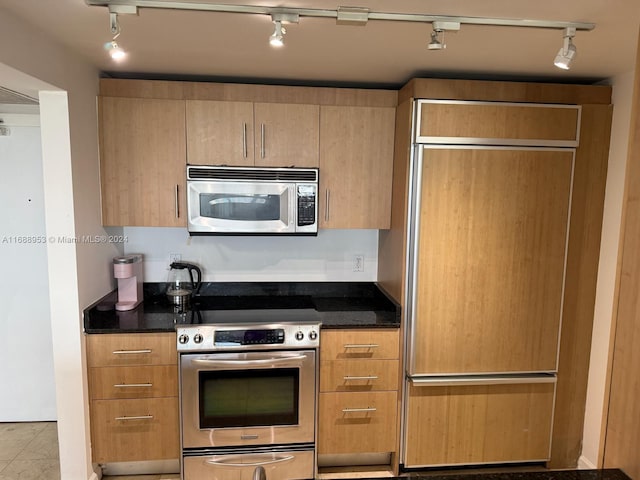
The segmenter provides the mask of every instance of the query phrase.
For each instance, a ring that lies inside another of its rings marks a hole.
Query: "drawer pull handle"
[[[141,416],[125,416],[115,417],[115,420],[123,421],[138,420],[150,420],[154,418],[153,415],[143,415]]]
[[[368,376],[345,376],[343,377],[345,381],[369,380],[377,380],[379,376],[375,375],[372,375]]]
[[[369,348],[376,348],[380,345],[376,344],[345,344],[344,347],[346,349]]]
[[[211,459],[205,460],[205,464],[214,466],[237,467],[245,468],[255,466],[268,465],[281,462],[286,462],[294,459],[296,457],[292,456],[274,457],[272,460],[260,461],[254,463],[250,462],[241,462],[242,458],[242,454],[237,456],[221,457],[221,460],[216,460],[215,457]],[[257,453],[256,457],[260,457],[262,455]]]
[[[148,354],[152,353],[152,349],[142,349],[140,350],[116,350],[112,352],[115,355],[120,355],[139,354]]]
[[[368,407],[364,408],[346,408],[342,409],[342,412],[345,413],[367,412],[373,412],[377,411],[377,408],[373,407]]]
[[[151,383],[128,384],[127,384],[124,383],[120,384],[114,384],[113,387],[118,388],[138,387],[149,388],[153,386],[153,384]]]

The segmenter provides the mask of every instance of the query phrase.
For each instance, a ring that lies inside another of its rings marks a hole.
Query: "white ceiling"
[[[221,80],[274,81],[330,84],[399,85],[416,76],[519,79],[590,82],[602,80],[633,69],[640,21],[640,0],[364,0],[244,0],[239,2],[213,0],[217,3],[289,7],[335,9],[341,5],[366,7],[375,11],[584,22],[596,23],[596,29],[588,32],[579,31],[574,40],[578,53],[569,72],[560,71],[553,66],[553,58],[561,45],[562,30],[464,25],[458,33],[446,33],[447,50],[429,51],[427,47],[431,25],[406,22],[371,21],[364,27],[337,25],[334,19],[302,17],[299,24],[288,25],[285,46],[276,50],[267,43],[273,27],[269,16],[260,15],[149,9],[140,9],[138,16],[120,15],[121,34],[117,42],[130,53],[125,61],[117,65],[106,54],[102,45],[110,39],[108,9],[89,6],[82,0],[2,0],[0,7],[27,21],[87,59],[103,71],[122,76],[145,76],[151,78],[208,78]]]

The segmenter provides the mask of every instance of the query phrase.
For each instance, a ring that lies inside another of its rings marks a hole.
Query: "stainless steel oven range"
[[[318,370],[318,356],[320,324],[313,319],[316,310],[302,309],[274,309],[268,310],[208,312],[207,323],[177,326],[180,373],[180,395],[182,451],[181,466],[182,480],[247,480],[266,476],[267,480],[294,480],[315,478],[316,473],[316,454],[315,450]]]

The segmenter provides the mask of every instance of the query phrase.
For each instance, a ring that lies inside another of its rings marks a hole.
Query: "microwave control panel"
[[[314,225],[316,222],[316,185],[297,185],[297,225],[300,226]]]

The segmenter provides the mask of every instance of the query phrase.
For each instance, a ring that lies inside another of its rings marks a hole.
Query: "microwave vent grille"
[[[318,182],[318,169],[282,169],[278,168],[270,169],[236,168],[212,167],[188,167],[187,172],[187,180],[228,180],[251,181],[273,181]]]

